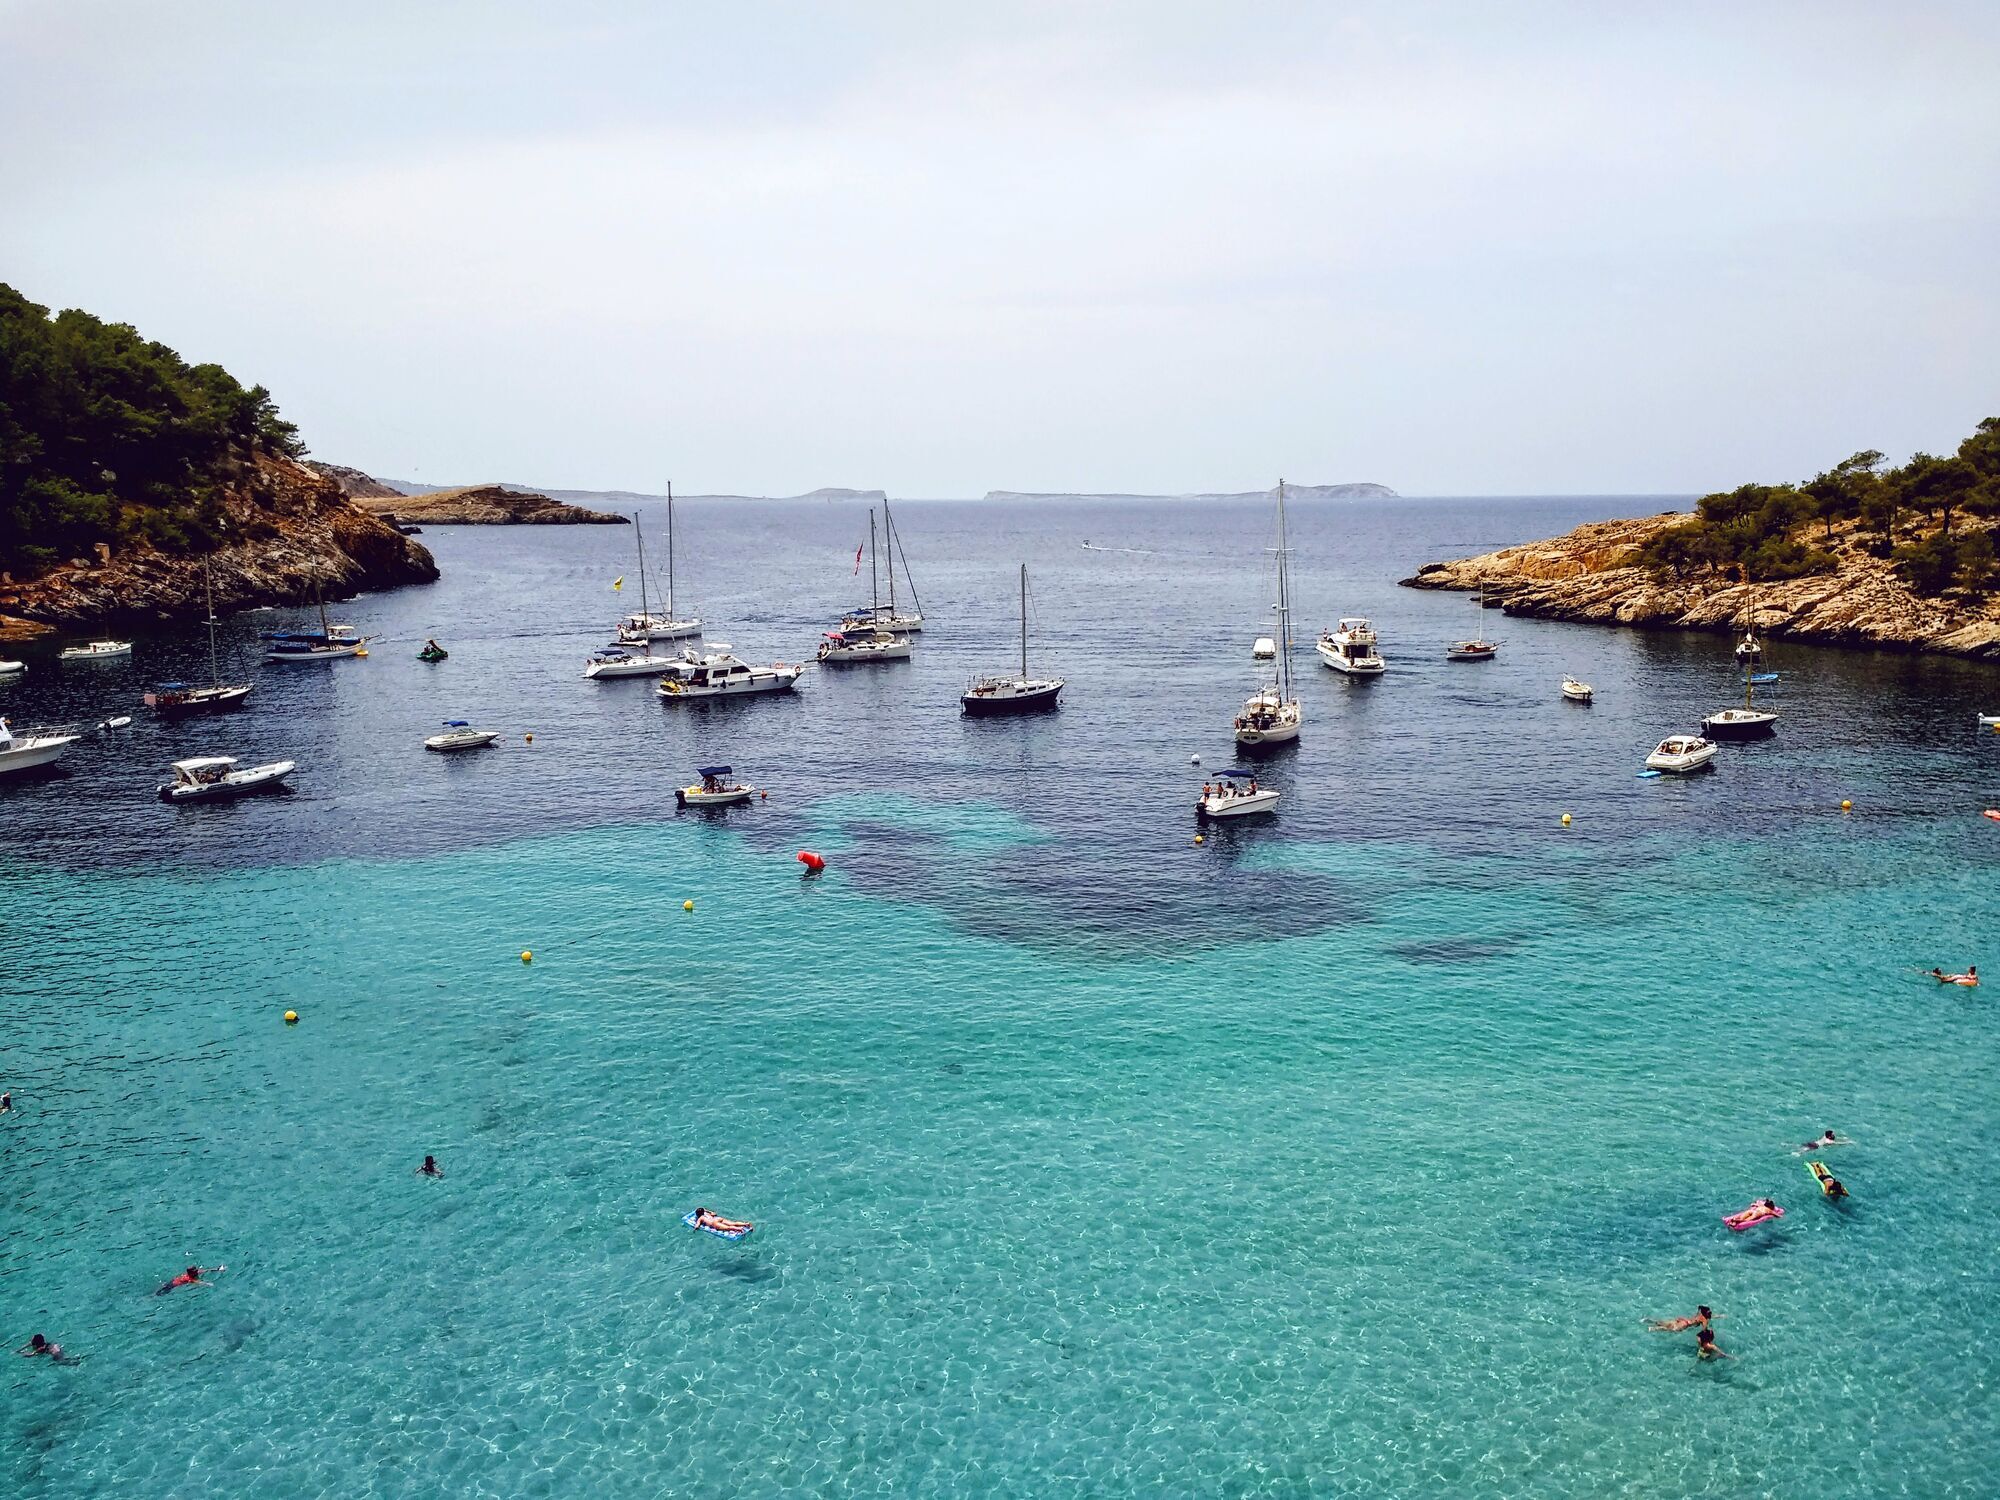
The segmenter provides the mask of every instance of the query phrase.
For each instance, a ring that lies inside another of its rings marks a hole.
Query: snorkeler
[[[154,1295],[163,1295],[178,1288],[186,1286],[208,1286],[212,1283],[201,1278],[205,1275],[218,1275],[227,1270],[226,1266],[206,1268],[191,1264],[180,1274],[160,1286]]]
[[[0,1113],[12,1112],[13,1106],[10,1091],[0,1091]]]
[[[1650,1331],[1680,1332],[1697,1327],[1704,1329],[1709,1327],[1714,1316],[1708,1306],[1699,1304],[1696,1315],[1662,1320],[1647,1320],[1646,1326]]]
[[[433,1155],[427,1154],[421,1166],[413,1170],[416,1174],[439,1178],[443,1177],[443,1171],[436,1163]]]
[[[1715,1342],[1715,1337],[1712,1329],[1705,1327],[1697,1332],[1697,1356],[1702,1359],[1717,1358],[1734,1358],[1725,1351],[1721,1350]]]

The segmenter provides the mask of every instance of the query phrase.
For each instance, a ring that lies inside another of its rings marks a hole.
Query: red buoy
[[[819,873],[824,870],[825,862],[821,855],[811,851],[802,850],[796,855],[797,860],[813,873]]]

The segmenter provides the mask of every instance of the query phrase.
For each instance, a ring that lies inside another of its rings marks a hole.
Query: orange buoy
[[[825,864],[823,857],[814,852],[806,850],[800,850],[796,857],[798,862],[805,866],[811,873],[817,874],[823,871]]]

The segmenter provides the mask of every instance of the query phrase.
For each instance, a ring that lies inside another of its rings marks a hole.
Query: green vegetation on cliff
[[[1805,483],[1796,485],[1748,485],[1700,499],[1695,517],[1660,533],[1639,550],[1637,560],[1659,577],[1715,573],[1761,583],[1833,570],[1838,560],[1829,548],[1839,535],[1853,536],[1872,555],[1893,558],[1899,573],[1917,592],[1936,595],[1954,589],[1977,595],[2000,586],[1990,519],[2000,515],[2000,418],[1986,418],[1949,458],[1919,452],[1900,468],[1884,469],[1881,452],[1861,451]]]
[[[306,449],[262,385],[246,389],[217,364],[189,365],[170,348],[142,338],[133,328],[70,309],[55,315],[0,283],[0,568],[32,573],[103,541],[116,546],[141,540],[166,553],[206,551],[218,544],[219,486],[258,450],[299,457]]]

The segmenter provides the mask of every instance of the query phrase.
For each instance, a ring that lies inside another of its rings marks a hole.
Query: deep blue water
[[[1987,991],[1940,990],[1912,968],[1991,959],[2000,745],[1973,717],[2000,708],[2000,672],[1962,662],[1779,646],[1781,733],[1689,783],[1634,778],[1652,742],[1732,700],[1728,640],[1515,621],[1393,583],[1418,565],[1632,511],[1619,499],[1346,503],[1292,508],[1297,638],[1346,613],[1377,620],[1391,674],[1356,685],[1298,657],[1305,738],[1264,768],[1286,797],[1276,818],[1192,841],[1191,801],[1255,675],[1247,643],[1268,631],[1270,516],[1255,506],[906,504],[896,509],[929,622],[912,664],[809,674],[794,699],[663,706],[645,681],[585,683],[580,661],[634,594],[628,528],[428,529],[446,579],[337,610],[380,639],[368,659],[303,669],[254,666],[249,639],[289,615],[237,616],[226,642],[260,686],[242,715],[171,727],[135,708],[146,681],[204,672],[199,631],[142,638],[131,666],[59,667],[44,650],[0,701],[14,722],[139,716],[76,747],[60,777],[0,787],[0,1078],[19,1108],[0,1122],[0,1335],[47,1331],[87,1360],[4,1368],[4,1476],[16,1494],[986,1493],[1987,1495],[2000,1460],[1992,1306],[2000,1212],[1974,1169],[2000,1146]],[[681,581],[720,637],[754,660],[795,659],[868,582],[848,572],[866,518],[852,506],[681,506]],[[1017,564],[1032,569],[1034,661],[1069,679],[1061,713],[1017,722],[960,719],[964,679],[1011,660]],[[170,810],[152,796],[168,760],[210,751],[299,760],[295,794],[233,806]],[[675,814],[670,790],[710,760],[734,763],[770,800],[720,816]],[[1830,1208],[1786,1148],[1829,1123],[1860,1141],[1831,1159],[1855,1196]],[[1638,1324],[1703,1299],[1722,1311],[1720,1365]],[[421,737],[452,716],[509,730],[493,752],[427,756]],[[1768,1191],[1789,1209],[1777,1229],[1732,1237],[1716,1218]],[[680,1228],[697,1201],[761,1224],[738,1246]],[[213,1290],[146,1295],[187,1258],[232,1267]],[[1481,627],[1504,643],[1493,664],[1445,664],[1443,643]],[[1593,708],[1559,700],[1563,670],[1597,685]],[[797,848],[826,853],[826,878],[801,881]],[[435,668],[413,660],[426,634],[454,653]],[[447,1179],[409,1174],[433,1150]]]

